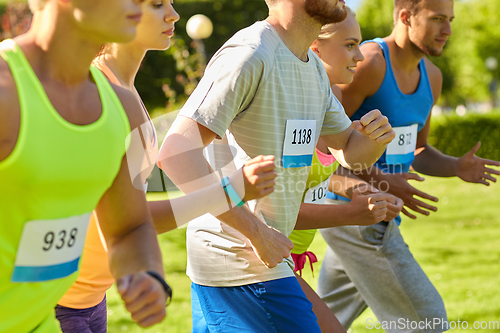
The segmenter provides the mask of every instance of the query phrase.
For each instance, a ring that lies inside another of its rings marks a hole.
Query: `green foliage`
[[[214,25],[214,31],[212,35],[204,41],[208,58],[210,58],[223,44],[228,39],[239,30],[267,17],[268,13],[268,9],[264,0],[254,0],[250,1],[244,0],[177,0],[174,6],[182,18],[176,24],[176,35],[187,41],[191,40],[186,33],[186,24],[188,19],[195,14],[203,14],[210,18]]]
[[[477,154],[481,157],[500,161],[500,150],[499,146],[500,138],[500,113],[494,112],[485,115],[471,114],[461,117],[455,115],[449,116],[434,117],[431,126],[431,130],[429,136],[429,143],[444,153],[449,155],[458,157],[462,156],[473,148],[479,140],[481,143],[481,147]]]
[[[239,30],[267,17],[268,10],[264,0],[254,0],[250,1],[236,0],[176,0],[174,7],[181,17],[176,24],[176,35],[170,48],[163,52],[148,52],[137,78],[136,85],[148,108],[167,106],[167,110],[172,111],[175,105],[184,102],[194,89],[203,73],[203,66],[206,60],[196,51],[196,45],[186,33],[186,23],[191,16],[202,13],[211,19],[214,25],[214,32],[210,37],[203,41],[208,59],[221,47],[226,40]]]
[[[393,26],[393,1],[383,0],[374,0],[372,1],[365,1],[356,12],[356,16],[361,28],[361,32],[364,40],[370,40],[377,37],[383,37],[387,36],[391,33]]]
[[[203,41],[206,51],[207,58],[211,57],[223,43],[239,30],[267,17],[268,10],[264,0],[254,0],[250,1],[238,0],[177,0],[174,6],[182,18],[176,23],[176,35],[171,46],[167,51],[159,52],[148,52],[136,79],[136,86],[148,109],[161,108],[167,106],[167,110],[173,110],[185,101],[195,87],[203,73],[203,66],[206,60],[196,51],[196,46],[186,33],[186,23],[191,16],[201,13],[209,17],[214,25],[214,31],[211,37]],[[21,12],[16,12],[8,18],[23,22],[22,28],[0,35],[0,37],[9,38],[24,32],[28,27],[31,16],[28,10]],[[8,8],[20,7],[27,8],[25,4],[16,4],[14,7],[10,4]],[[5,9],[6,4],[0,2],[0,15]],[[3,18],[4,26],[7,18]]]
[[[210,18],[214,24],[214,34],[204,41],[207,57],[211,57],[221,45],[237,31],[267,17],[267,7],[264,0],[177,0],[174,6],[182,17],[176,25],[176,36],[170,49],[163,52],[149,52],[137,76],[136,85],[147,107],[152,109],[167,106],[168,110],[173,110],[184,102],[196,85],[202,74],[205,60],[196,52],[196,46],[186,34],[185,28],[187,20],[194,14],[202,13]],[[443,90],[440,104],[452,106],[474,101],[486,101],[490,98],[489,85],[492,79],[500,79],[500,67],[491,72],[486,69],[485,60],[492,55],[500,59],[500,14],[500,0],[455,0],[455,20],[452,26],[453,32],[442,56],[430,58],[443,72]],[[364,39],[387,36],[391,32],[393,25],[393,0],[366,0],[357,11],[357,15]],[[2,26],[0,30],[0,39],[14,36],[27,30],[31,16],[24,1],[11,7],[11,12],[5,16],[7,0],[0,0],[0,15],[2,19]]]
[[[0,41],[7,38],[12,38],[23,33],[27,31],[31,23],[31,18],[32,16],[28,6],[25,2],[9,2],[7,3],[0,3],[0,17],[1,21],[0,32]]]
[[[452,104],[474,100],[487,100],[489,96],[488,86],[494,76],[497,80],[500,76],[500,69],[497,68],[495,72],[489,72],[485,65],[485,60],[491,56],[500,57],[500,46],[498,42],[500,38],[500,3],[496,0],[486,0],[484,1],[469,1],[457,3],[455,12],[457,18],[452,26],[454,34],[450,39],[450,45],[443,55],[442,63],[448,63],[453,74],[454,80],[444,93],[444,97]]]
[[[171,47],[167,50],[162,52],[156,51],[151,51],[147,53],[140,70],[136,76],[135,85],[145,104],[149,111],[158,108],[167,108],[167,111],[174,111],[179,105],[183,103],[194,89],[203,73],[203,64],[198,53],[194,52],[189,46],[185,44],[184,40],[179,38],[173,38],[171,42]]]

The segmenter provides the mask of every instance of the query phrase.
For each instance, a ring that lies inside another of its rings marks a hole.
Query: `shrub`
[[[433,119],[429,136],[429,143],[444,153],[450,155],[460,157],[472,149],[478,141],[481,141],[481,147],[477,154],[481,157],[500,161],[500,112],[492,112],[484,115],[475,114],[471,114],[461,117],[455,115],[451,116],[440,116]]]

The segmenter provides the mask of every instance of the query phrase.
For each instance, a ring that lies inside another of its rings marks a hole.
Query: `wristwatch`
[[[167,283],[161,275],[154,271],[147,271],[146,273],[148,274],[160,282],[163,287],[164,290],[168,297],[166,302],[166,306],[167,306],[171,303],[172,297],[173,294],[172,289]]]

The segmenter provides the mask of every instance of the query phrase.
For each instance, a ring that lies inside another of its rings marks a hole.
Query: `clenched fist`
[[[380,111],[375,109],[371,111],[366,114],[358,121],[353,121],[351,126],[365,136],[381,144],[389,144],[395,137],[395,133],[388,121],[387,117],[382,115]]]
[[[125,304],[126,309],[130,312],[132,319],[138,323],[141,327],[145,328],[161,322],[166,316],[166,308],[167,296],[161,283],[153,277],[145,272],[140,272],[127,275],[117,280],[118,291]]]

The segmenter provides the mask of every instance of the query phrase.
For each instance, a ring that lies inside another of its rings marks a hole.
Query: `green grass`
[[[500,321],[500,294],[498,290],[500,283],[500,192],[500,185],[496,184],[489,187],[465,183],[457,179],[441,179],[428,177],[425,182],[417,184],[418,188],[439,197],[438,212],[428,217],[420,217],[414,221],[404,217],[401,231],[415,257],[443,297],[450,320],[468,321],[471,326],[474,321]],[[167,279],[174,289],[174,299],[168,310],[168,317],[164,322],[144,331],[130,320],[114,287],[108,292],[109,316],[109,332],[191,332],[190,313],[190,280],[185,274],[186,259],[185,240],[185,228],[159,236]],[[326,245],[319,234],[312,245],[311,250],[316,253],[319,260],[315,265],[315,278],[305,269],[303,277],[315,288]],[[375,318],[371,311],[367,309],[352,327],[352,332],[357,333],[378,331],[364,328],[367,318]],[[471,330],[475,332],[494,332],[494,330]],[[149,195],[158,198],[159,194]]]

